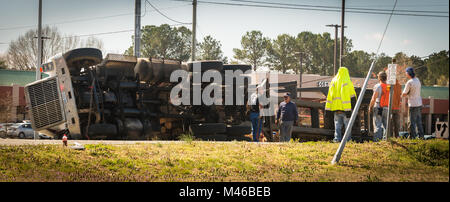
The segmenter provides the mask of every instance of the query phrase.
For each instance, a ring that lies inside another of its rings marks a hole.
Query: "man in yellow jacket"
[[[333,142],[340,142],[342,139],[342,128],[344,124],[346,129],[348,124],[352,109],[351,100],[352,98],[356,98],[356,93],[352,82],[349,75],[348,69],[345,67],[340,67],[338,72],[336,76],[332,80],[329,86],[329,88],[325,108],[325,110],[332,111],[334,112],[335,132]],[[351,140],[351,136],[346,140]]]

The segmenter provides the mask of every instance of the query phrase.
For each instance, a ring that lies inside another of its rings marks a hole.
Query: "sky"
[[[334,28],[326,27],[327,24],[340,24],[341,12],[334,12],[271,8],[263,8],[208,4],[199,2],[197,9],[197,41],[201,41],[206,35],[210,35],[221,42],[224,55],[233,59],[233,48],[241,48],[240,42],[241,38],[247,31],[260,30],[264,36],[274,39],[278,35],[286,33],[294,36],[303,31],[309,31],[315,33],[329,32],[334,39]],[[123,31],[118,33],[97,35],[104,43],[104,56],[108,53],[123,53],[132,43],[133,31],[125,31],[134,29],[134,0],[43,0],[43,24],[57,27],[62,34],[81,35],[83,40],[89,34]],[[393,15],[380,50],[390,56],[398,52],[424,57],[434,52],[449,49],[449,17],[426,17]],[[8,43],[16,39],[30,29],[37,28],[38,17],[38,0],[0,0],[0,55],[6,54],[8,47]],[[345,36],[353,40],[353,50],[362,50],[371,53],[376,51],[390,15],[385,15],[354,13],[347,13],[345,15]],[[192,23],[192,3],[188,2],[168,0],[147,0],[167,16],[174,20],[187,23]],[[449,16],[449,0],[398,0],[396,9],[407,10],[433,11],[437,15]],[[179,24],[168,19],[157,12],[144,0],[142,0],[142,13],[141,25]],[[376,9],[392,9],[395,0],[346,0],[346,8],[354,7]],[[266,2],[341,7],[341,0],[260,0]],[[207,0],[217,2],[240,3],[235,1],[225,0]]]

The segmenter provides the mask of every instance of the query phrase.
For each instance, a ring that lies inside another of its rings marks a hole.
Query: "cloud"
[[[411,44],[411,41],[407,39],[404,39],[402,42],[403,45],[407,45]]]

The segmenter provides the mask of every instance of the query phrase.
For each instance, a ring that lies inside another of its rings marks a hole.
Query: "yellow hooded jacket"
[[[351,111],[351,98],[356,97],[356,93],[352,82],[349,75],[347,67],[340,67],[338,73],[332,80],[330,84],[326,102],[325,110],[334,111]]]

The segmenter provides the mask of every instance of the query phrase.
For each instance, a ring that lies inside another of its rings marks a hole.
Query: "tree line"
[[[235,64],[240,63],[251,64],[254,70],[260,67],[268,67],[272,70],[284,73],[300,73],[300,58],[302,62],[302,72],[310,74],[317,74],[331,76],[335,73],[333,64],[334,56],[334,40],[328,32],[315,34],[307,31],[301,32],[296,35],[282,34],[273,39],[264,36],[262,32],[257,30],[245,32],[241,39],[241,47],[232,49],[234,54],[232,60],[223,55],[221,42],[209,35],[200,40],[197,44],[196,60],[219,60]],[[183,26],[177,27],[172,27],[167,24],[163,24],[159,26],[151,25],[142,26],[141,34],[141,57],[149,57],[171,59],[187,61],[191,58],[191,41],[192,33],[190,29]],[[409,56],[400,51],[391,57],[381,52],[374,68],[374,75],[378,72],[384,70],[395,58],[398,65],[399,78],[403,84],[405,79],[402,70],[408,66],[414,67],[418,76],[424,85],[449,85],[449,50],[444,50],[422,57],[413,55]],[[17,69],[33,69],[37,51],[37,45],[32,38],[37,35],[35,30],[31,30],[15,41],[11,42],[6,57],[6,62],[0,58],[0,68],[5,68],[6,64]],[[103,45],[100,40],[93,38],[82,43],[75,37],[62,37],[56,29],[47,27],[44,31],[44,35],[50,35],[52,39],[48,42],[44,49],[44,58],[48,58],[57,53],[77,47],[102,47]],[[353,50],[352,40],[344,38],[345,53],[343,59],[343,66],[348,67],[351,77],[365,77],[369,69],[371,63],[375,57],[375,53],[370,53],[360,50]],[[133,55],[134,43],[123,53],[127,55]],[[341,52],[338,45],[337,52]],[[337,44],[341,44],[338,38]],[[132,42],[135,37],[131,36]]]
[[[302,57],[302,71],[306,73],[332,76],[334,72],[334,40],[328,32],[316,34],[306,31],[299,33],[295,36],[287,34],[280,34],[274,39],[266,38],[261,31],[253,30],[245,33],[241,39],[241,47],[233,49],[234,56],[229,63],[242,63],[251,64],[254,70],[264,66],[282,73],[300,73],[300,57]],[[445,50],[432,54],[425,58],[413,55],[408,56],[402,52],[397,52],[393,58],[381,52],[375,65],[373,77],[378,72],[386,69],[394,58],[398,66],[398,77],[401,83],[405,82],[406,78],[403,71],[406,67],[411,66],[415,68],[421,80],[424,85],[448,85],[449,79],[449,50]],[[166,24],[159,26],[144,26],[142,30],[142,48],[141,52],[143,57],[152,57],[167,58],[186,61],[190,58],[191,41],[192,33],[187,27],[171,27]],[[351,39],[344,38],[345,54],[343,58],[343,66],[348,67],[351,77],[365,77],[369,69],[371,63],[375,57],[375,53],[370,53],[360,50],[352,50],[353,46]],[[208,35],[197,44],[196,60],[221,60],[227,63],[229,59],[223,56],[223,52],[221,48],[221,42]],[[133,55],[134,46],[124,52],[129,55]],[[339,45],[336,52],[340,52]],[[339,38],[336,44],[340,44]]]

